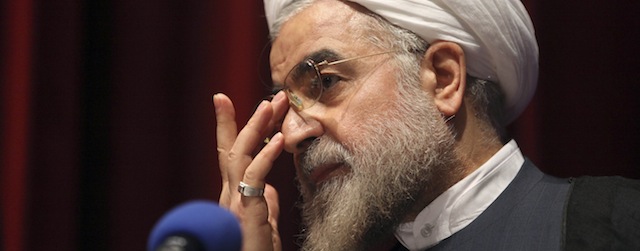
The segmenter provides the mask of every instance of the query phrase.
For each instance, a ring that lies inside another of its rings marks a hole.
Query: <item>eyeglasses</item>
[[[301,111],[314,105],[321,97],[324,91],[330,87],[333,83],[335,81],[334,76],[323,76],[321,69],[328,66],[331,66],[359,59],[396,52],[395,50],[393,51],[386,51],[368,55],[360,56],[329,62],[326,60],[317,63],[312,59],[307,59],[292,68],[286,76],[282,90],[284,90],[288,98],[291,107],[297,111]]]

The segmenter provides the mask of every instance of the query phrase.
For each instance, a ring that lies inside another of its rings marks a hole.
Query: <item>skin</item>
[[[282,250],[277,226],[279,210],[277,193],[274,188],[265,183],[265,178],[273,166],[273,162],[283,150],[293,153],[296,164],[313,138],[326,135],[346,144],[358,137],[359,133],[354,127],[366,116],[377,113],[399,98],[396,91],[395,68],[390,64],[383,63],[390,56],[377,56],[366,60],[360,60],[346,68],[337,69],[339,73],[344,73],[347,80],[352,81],[326,102],[320,102],[301,112],[296,112],[288,106],[288,101],[283,92],[278,93],[271,102],[264,101],[239,133],[235,119],[235,110],[231,101],[225,94],[216,94],[213,98],[217,122],[217,136],[219,160],[223,186],[219,201],[220,205],[229,209],[240,219],[244,237],[243,250]],[[445,117],[456,116],[449,122],[457,133],[456,151],[463,161],[465,171],[460,174],[436,173],[443,181],[426,192],[406,219],[411,221],[418,212],[445,190],[484,163],[503,146],[499,142],[496,135],[488,135],[479,129],[479,122],[473,115],[474,111],[464,103],[465,74],[465,59],[463,51],[456,43],[438,41],[431,44],[421,63],[420,75],[422,86],[428,95],[433,95],[436,106]],[[358,26],[358,19],[351,18],[363,9],[356,5],[332,1],[319,1],[292,18],[283,25],[279,37],[273,44],[270,61],[274,83],[282,83],[289,70],[311,53],[323,49],[331,49],[345,58],[370,54],[383,50],[361,41],[349,28]],[[235,190],[241,180],[253,187],[266,187],[264,197],[243,197]],[[254,157],[254,151],[270,133],[279,122],[282,122],[281,133],[277,133],[265,147]],[[323,176],[328,178],[349,172],[341,167]],[[308,181],[298,173],[301,182]]]

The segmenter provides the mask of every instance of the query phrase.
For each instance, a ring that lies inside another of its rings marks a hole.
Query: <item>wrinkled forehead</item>
[[[357,5],[340,1],[318,1],[292,17],[283,24],[277,37],[273,43],[270,56],[270,65],[274,82],[281,82],[291,68],[308,57],[322,51],[330,50],[342,57],[361,54],[365,51],[371,49],[372,45],[363,43],[357,28],[362,24],[361,12],[363,8]]]

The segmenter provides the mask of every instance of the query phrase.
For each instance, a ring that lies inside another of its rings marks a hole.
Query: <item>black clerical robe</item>
[[[542,173],[531,161],[526,160],[516,177],[496,200],[475,220],[465,228],[427,250],[433,251],[446,250],[488,250],[492,251],[505,250],[511,251],[536,250],[640,250],[640,181],[616,177],[558,178]],[[399,244],[392,250],[407,250]]]

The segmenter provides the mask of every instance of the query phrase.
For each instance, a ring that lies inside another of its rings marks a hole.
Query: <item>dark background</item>
[[[211,99],[213,93],[224,92],[236,103],[239,124],[244,124],[256,103],[269,89],[267,30],[261,1],[149,0],[38,0],[3,0],[0,7],[0,123],[1,131],[0,184],[2,188],[0,249],[9,251],[34,250],[144,250],[149,230],[163,213],[180,203],[194,199],[216,200],[220,189],[215,140],[215,121]],[[618,175],[640,178],[640,118],[639,86],[640,1],[573,0],[553,1],[529,0],[524,2],[532,16],[540,45],[540,74],[538,91],[528,110],[509,128],[526,155],[547,172],[562,176],[591,175]],[[281,228],[285,250],[295,250],[294,238],[298,221],[294,202],[297,198],[289,154],[284,154],[268,178],[279,189],[282,201]]]

